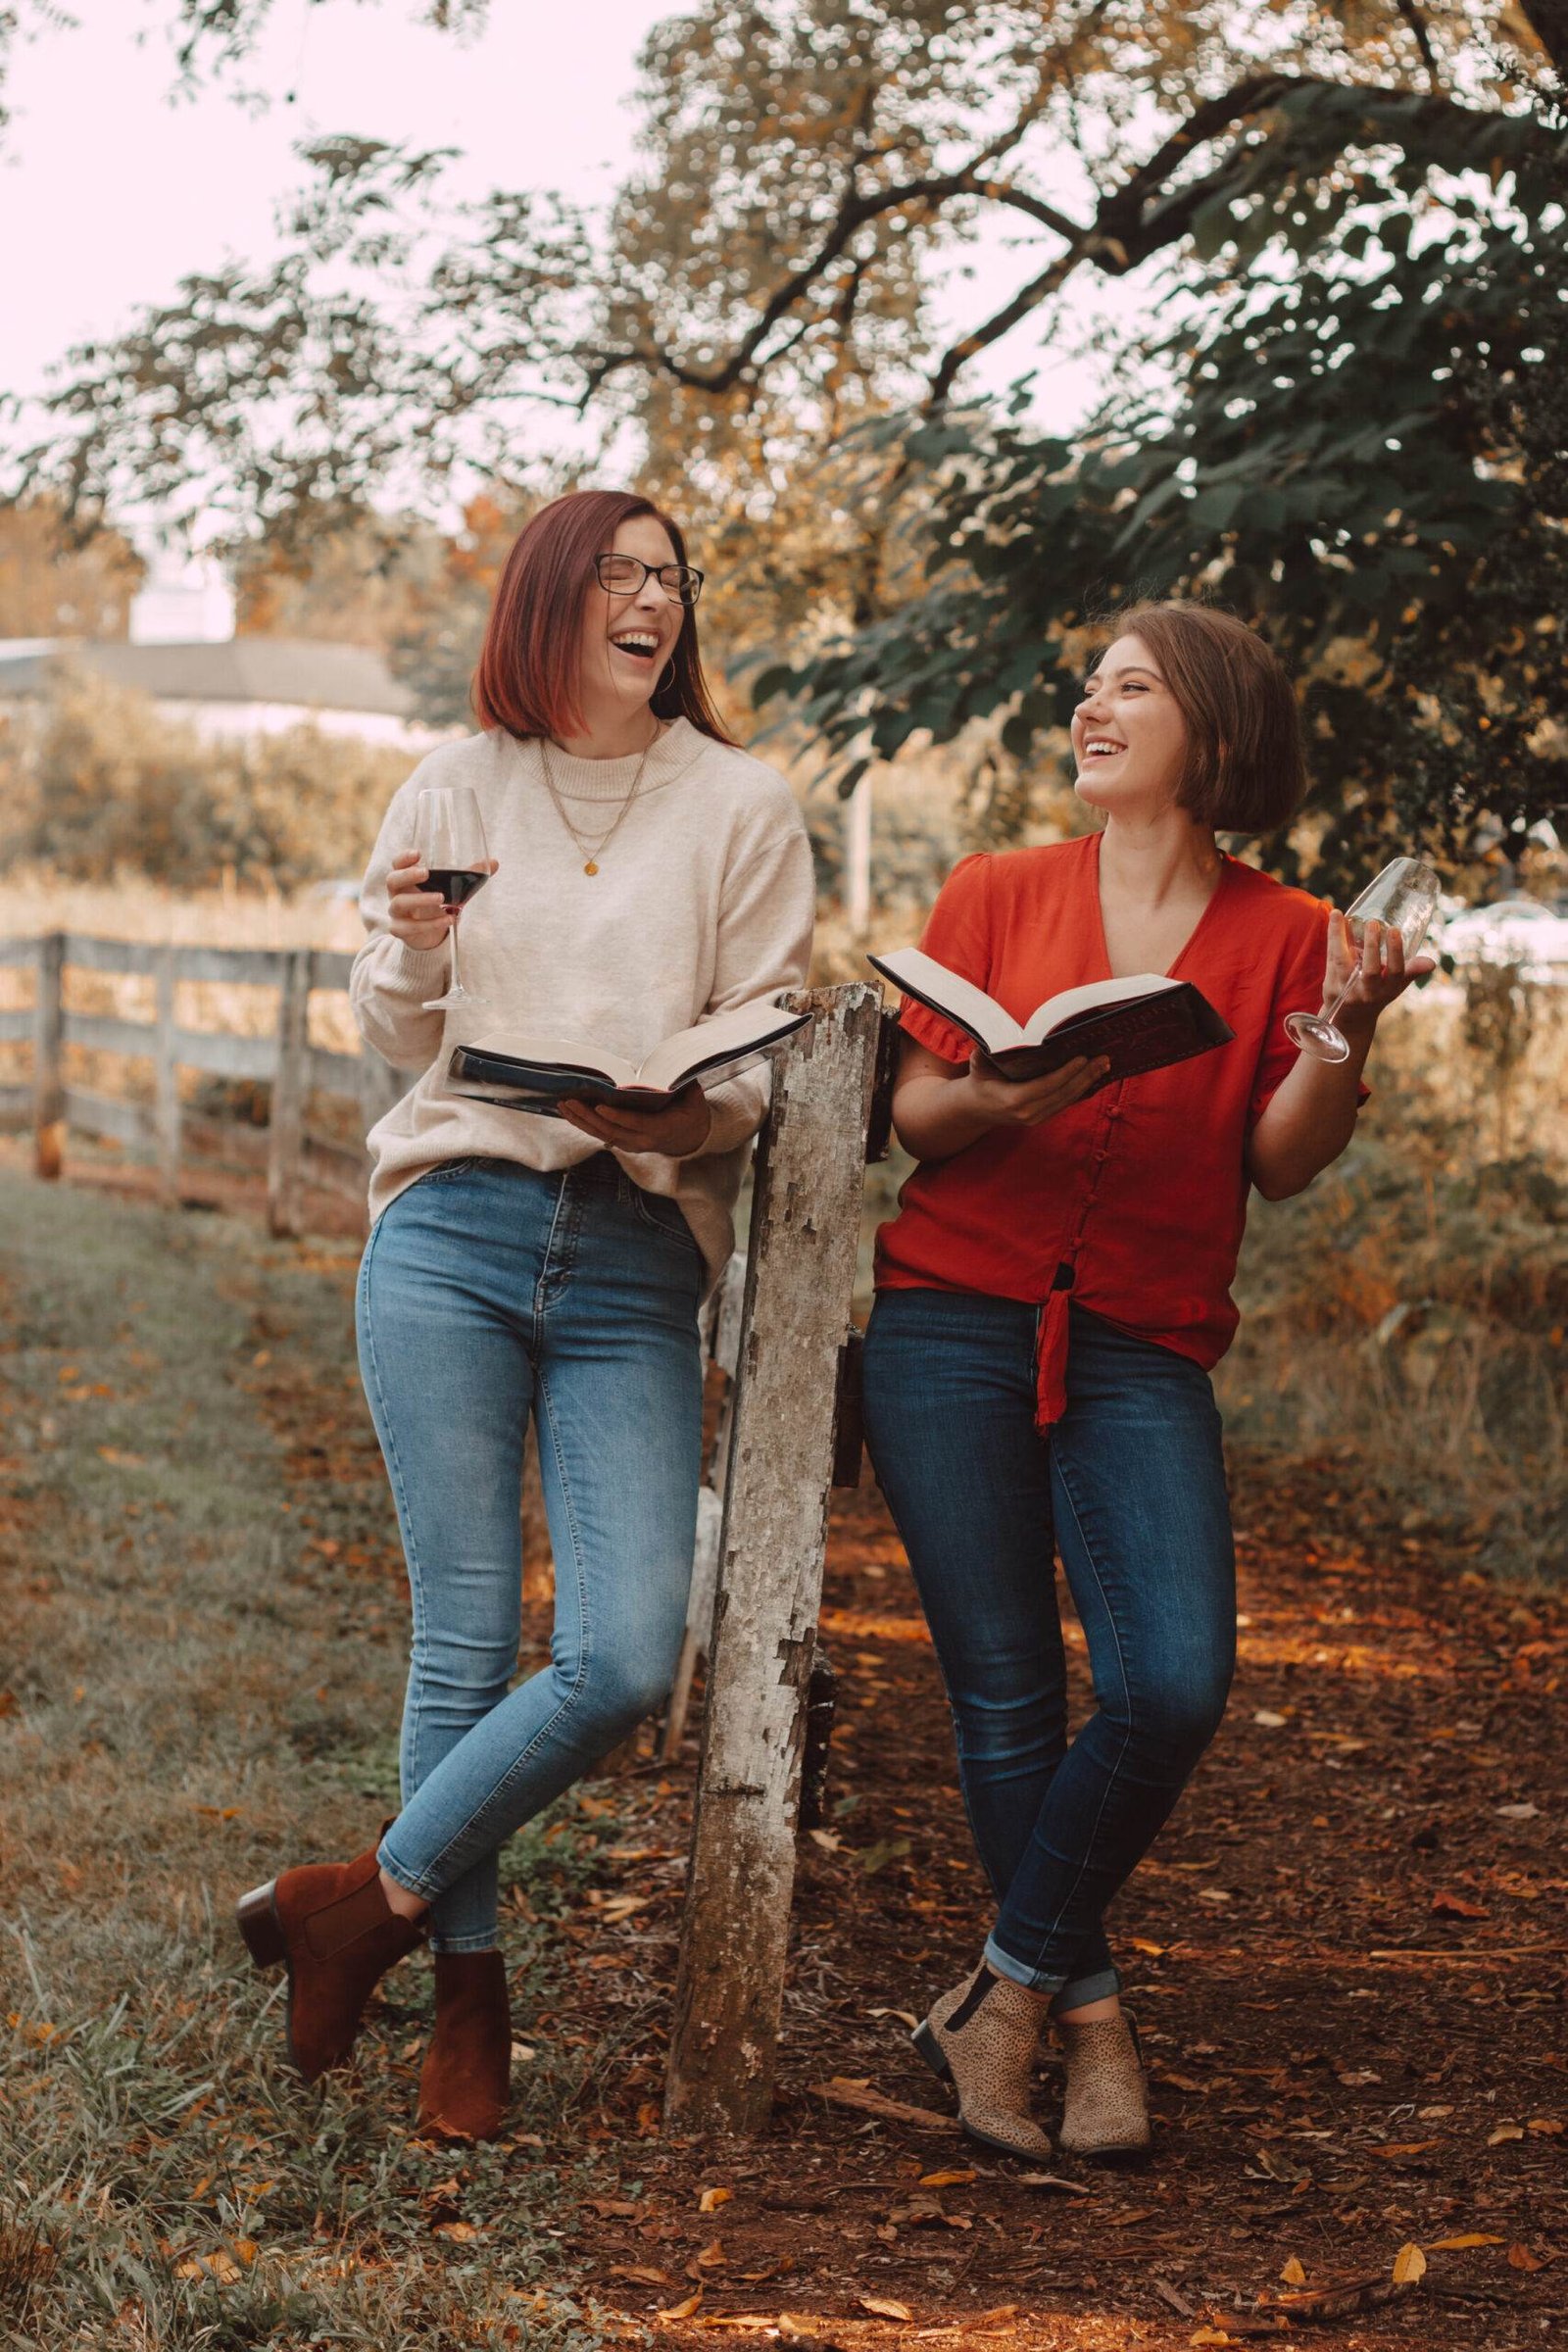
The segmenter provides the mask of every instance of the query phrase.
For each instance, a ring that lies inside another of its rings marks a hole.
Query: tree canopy
[[[1311,673],[1311,716],[1331,800],[1456,823],[1477,789],[1465,747],[1487,718],[1490,803],[1523,818],[1553,795],[1551,653],[1534,623],[1560,608],[1561,488],[1551,439],[1560,400],[1563,10],[1552,0],[702,0],[654,27],[640,57],[643,138],[606,217],[535,188],[454,201],[449,158],[344,131],[303,150],[307,177],[274,261],[193,277],[122,339],[75,352],[19,478],[91,511],[122,498],[232,514],[236,532],[311,538],[335,514],[435,502],[485,484],[506,508],[572,478],[591,454],[677,502],[703,539],[718,641],[752,649],[858,633],[797,670],[807,710],[845,755],[869,722],[876,752],[1002,710],[1015,751],[1060,707],[1073,628],[1090,605],[1133,588],[1205,587],[1271,624]],[[1157,320],[1118,397],[1069,448],[1027,420],[963,410],[969,363],[1025,319],[1066,329],[1081,283],[1142,271]],[[242,75],[270,0],[169,0],[182,73]],[[989,219],[1016,235],[1016,284],[949,337],[938,332],[930,287]],[[459,32],[484,13],[458,0],[405,7]]]
[[[1400,139],[1358,167],[1299,182],[1282,225],[1296,252],[1279,267],[1280,207],[1266,189],[1199,214],[1192,244],[1209,263],[1179,328],[1153,355],[1168,370],[1156,402],[1114,402],[1069,442],[981,410],[888,425],[918,488],[921,586],[890,619],[756,680],[760,700],[787,688],[840,754],[843,784],[921,732],[949,741],[973,719],[1005,712],[1002,745],[1019,759],[1071,711],[1095,616],[1138,597],[1208,595],[1261,623],[1301,675],[1321,824],[1312,846],[1330,873],[1382,829],[1460,856],[1479,811],[1520,830],[1568,803],[1568,270],[1563,232],[1568,138],[1553,109],[1471,123],[1460,140],[1451,114],[1412,97]],[[1288,871],[1299,858],[1300,838],[1268,846]],[[1315,142],[1327,131],[1320,98],[1305,128]]]

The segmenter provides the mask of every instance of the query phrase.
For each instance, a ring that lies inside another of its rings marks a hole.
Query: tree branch
[[[1425,20],[1414,0],[1395,0],[1398,15],[1413,35],[1427,73],[1431,89],[1435,92],[1441,87],[1438,62]]]

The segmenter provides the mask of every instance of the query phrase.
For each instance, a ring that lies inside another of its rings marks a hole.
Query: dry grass
[[[368,1429],[321,1481],[322,1508],[366,1549],[366,1570],[307,1535],[278,1442],[248,1393],[262,1352],[284,1379],[349,1388],[353,1245],[302,1253],[265,1244],[252,1229],[4,1179],[6,1349],[0,1355],[0,1441],[12,1502],[0,1552],[4,1589],[0,1711],[5,1915],[0,1934],[0,2344],[33,2347],[391,2347],[588,2343],[595,2335],[554,2292],[554,2224],[584,2184],[584,2141],[571,2123],[598,2055],[547,2043],[522,2077],[514,2142],[467,2156],[411,2139],[413,2079],[428,2007],[428,1972],[412,1963],[389,1983],[366,2049],[364,2090],[302,2091],[278,2058],[279,1986],[246,1968],[228,1914],[233,1894],[288,1856],[357,1850],[393,1799],[404,1611],[384,1481]],[[524,2018],[548,2003],[559,1919],[587,1869],[586,1817],[568,1805],[555,1831],[513,1841],[508,1875],[527,1878],[530,1903],[508,1936]]]

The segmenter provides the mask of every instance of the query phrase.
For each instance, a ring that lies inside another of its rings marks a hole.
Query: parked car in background
[[[1475,962],[1515,963],[1524,978],[1543,985],[1568,986],[1568,917],[1535,899],[1518,896],[1475,907],[1446,918],[1433,944],[1440,954],[1452,956],[1457,971]]]

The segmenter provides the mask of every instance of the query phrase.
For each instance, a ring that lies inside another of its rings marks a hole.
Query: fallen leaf
[[[1510,2267],[1520,2272],[1536,2272],[1544,2267],[1543,2259],[1537,2256],[1522,2241],[1509,2245],[1506,2259]]]
[[[813,1828],[807,1833],[809,1838],[821,1850],[831,1853],[839,1851],[844,1840],[838,1832],[824,1828]]]
[[[1522,2128],[1512,2124],[1506,2124],[1498,2127],[1489,2134],[1486,2144],[1490,2147],[1507,2142],[1522,2140],[1525,2135]]]
[[[907,2306],[895,2300],[861,2295],[858,2300],[863,2309],[875,2315],[906,2323],[911,2320],[912,2315]]]
[[[1560,2120],[1553,2118],[1535,2118],[1528,2121],[1527,2130],[1532,2132],[1551,2136],[1561,2135],[1564,2131],[1564,2124]]]
[[[864,1849],[857,1857],[861,1870],[866,1876],[875,1875],[890,1864],[906,1856],[911,1849],[911,1840],[907,1836],[883,1838]]]
[[[866,2011],[868,2019],[878,2022],[892,2018],[903,2024],[912,2033],[917,2029],[920,2021],[913,2013],[895,2008],[877,2007]]]
[[[733,2191],[727,2187],[717,2186],[703,2189],[699,2198],[699,2211],[704,2214],[711,2213],[732,2199]]]
[[[1535,1803],[1526,1801],[1500,1805],[1494,1808],[1496,1815],[1502,1818],[1521,1821],[1538,1818],[1540,1809]]]
[[[715,2239],[697,2252],[693,2259],[696,2266],[700,2269],[715,2269],[723,2266],[727,2260],[720,2239]]]
[[[1094,2192],[1084,2184],[1046,2173],[1026,2173],[1014,2177],[1020,2185],[1056,2190],[1076,2196],[1089,2197]]]
[[[1128,1939],[1131,1948],[1151,1957],[1162,1957],[1168,1947],[1157,1942],[1134,1936]]]
[[[661,2110],[659,2104],[653,2101],[645,2101],[639,2104],[636,2115],[636,2127],[639,2133],[645,2135],[658,2133],[661,2128]]]
[[[652,2266],[640,2265],[618,2265],[612,2268],[610,2276],[641,2283],[660,2286],[671,2286],[676,2282],[668,2274]]]
[[[146,1466],[145,1457],[131,1452],[101,1445],[97,1449],[99,1456],[111,1465],[119,1468],[137,1469]]]
[[[476,2239],[482,2234],[475,2225],[460,2220],[436,2223],[430,2234],[457,2242],[468,2242]]]
[[[1426,2257],[1420,2246],[1413,2242],[1407,2242],[1398,2250],[1394,2262],[1392,2274],[1395,2284],[1400,2286],[1414,2284],[1424,2277],[1428,2267]]]
[[[1416,2141],[1403,2143],[1386,2143],[1373,2149],[1373,2153],[1383,2159],[1396,2159],[1420,2154],[1442,2144],[1440,2137],[1432,2137]]]
[[[1193,2332],[1187,2340],[1191,2346],[1220,2346],[1229,2345],[1234,2339],[1227,2333],[1204,2325]]]
[[[1432,2242],[1433,2250],[1466,2250],[1504,2242],[1501,2236],[1494,2233],[1469,2232],[1438,2238]]]
[[[655,2316],[663,2320],[684,2320],[694,2315],[702,2302],[705,2290],[700,2285],[693,2293],[678,2304],[661,2309]]]
[[[971,2183],[978,2178],[972,2169],[950,2169],[919,2176],[918,2186],[929,2188]]]
[[[1432,1897],[1430,1908],[1432,1914],[1439,1917],[1471,1920],[1485,1920],[1491,1916],[1487,1908],[1467,1898],[1446,1890],[1441,1890]]]
[[[1252,1719],[1253,1723],[1264,1728],[1285,1728],[1288,1721],[1287,1717],[1277,1712],[1266,1709],[1255,1710]]]
[[[1235,1899],[1231,1892],[1219,1888],[1206,1887],[1199,1890],[1198,1899],[1212,1903],[1227,1903]]]
[[[1287,2259],[1279,2275],[1283,2282],[1294,2287],[1303,2286],[1306,2282],[1306,2275],[1302,2265],[1297,2257],[1293,2255]]]

